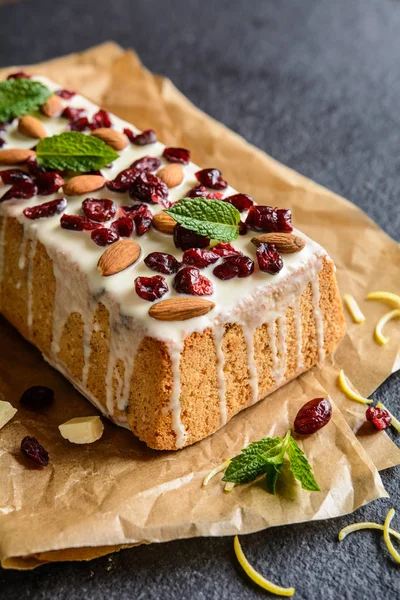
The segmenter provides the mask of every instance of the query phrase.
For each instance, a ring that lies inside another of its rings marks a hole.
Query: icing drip
[[[36,251],[37,238],[32,238],[34,239],[30,239],[30,246],[28,260],[27,288],[27,322],[28,328],[31,332],[33,320],[33,266],[34,258]]]
[[[94,310],[90,312],[91,318],[84,318],[84,324],[83,347],[83,351],[84,361],[82,375],[82,383],[85,388],[87,387],[87,381],[90,364],[91,345],[90,345],[92,333],[93,320]]]
[[[175,344],[169,344],[169,354],[171,362],[173,385],[170,398],[169,409],[172,414],[172,427],[176,437],[176,448],[178,449],[183,447],[187,438],[187,433],[181,419],[181,411],[180,396],[181,392],[180,377],[180,360],[184,345],[184,341],[181,340]]]
[[[23,236],[20,249],[20,255],[18,263],[19,269],[22,270],[25,268],[26,258],[26,249],[28,238],[28,229],[24,228],[23,231]]]
[[[268,326],[269,341],[272,363],[271,370],[271,374],[276,384],[278,380],[279,376],[279,369],[278,354],[276,340],[276,322],[275,321],[268,323],[267,328]]]
[[[279,317],[277,322],[278,328],[278,368],[276,382],[277,385],[281,384],[284,379],[286,370],[287,355],[286,348],[286,335],[287,331],[286,322],[286,315]]]
[[[258,399],[258,378],[257,367],[255,359],[254,336],[256,327],[249,327],[247,324],[242,327],[246,343],[247,349],[247,359],[249,374],[249,383],[252,389],[252,398],[249,404],[254,404]]]
[[[302,325],[301,302],[300,296],[296,301],[294,308],[293,306],[294,320],[295,337],[296,345],[296,367],[299,369],[303,368],[304,362],[302,351]]]
[[[316,271],[315,275],[311,281],[312,287],[312,293],[313,309],[315,321],[316,331],[318,350],[318,361],[320,367],[323,362],[325,357],[324,342],[324,323],[322,313],[320,309],[320,294],[318,274]]]
[[[225,328],[219,325],[215,327],[214,336],[214,340],[217,359],[217,381],[219,398],[220,414],[220,425],[223,426],[227,421],[226,389],[226,381],[223,367],[225,359],[222,347],[223,337],[225,332]]]

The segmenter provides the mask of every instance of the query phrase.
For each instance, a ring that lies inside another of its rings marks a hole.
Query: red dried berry
[[[25,172],[19,169],[7,169],[0,172],[0,176],[4,184],[11,185],[20,181],[23,180],[32,182],[31,177]]]
[[[231,204],[240,212],[242,212],[249,209],[254,203],[253,199],[249,196],[244,194],[238,194],[232,195],[223,199],[223,201]]]
[[[227,182],[222,178],[222,174],[220,170],[213,168],[208,169],[203,169],[195,173],[197,180],[203,185],[217,190],[221,190],[227,188]]]
[[[61,117],[63,117],[69,120],[74,121],[80,118],[87,111],[83,108],[80,108],[66,107],[61,114]]]
[[[136,204],[128,206],[121,206],[121,210],[123,211],[125,215],[128,215],[133,217],[139,215],[139,214],[143,215],[148,213],[152,214],[148,206],[148,205],[142,203],[140,204]]]
[[[64,186],[64,180],[62,176],[57,172],[47,172],[39,174],[35,179],[35,182],[38,187],[38,195],[48,195],[57,193],[60,187]]]
[[[183,250],[187,250],[191,248],[204,248],[208,246],[210,242],[210,239],[199,235],[177,224],[174,228],[173,235],[173,239],[176,247]]]
[[[200,296],[213,294],[214,290],[211,281],[200,273],[199,269],[192,267],[184,267],[175,276],[173,284],[175,290],[181,293]]]
[[[306,435],[314,433],[322,428],[330,421],[332,413],[332,408],[330,402],[325,398],[314,398],[314,399],[304,404],[298,412],[294,421],[294,430],[296,433]]]
[[[139,134],[135,135],[133,131],[127,128],[126,127],[123,131],[128,138],[130,142],[136,145],[141,146],[154,143],[157,141],[156,132],[152,129],[146,130]]]
[[[261,271],[271,274],[275,274],[279,272],[283,267],[283,262],[282,257],[276,248],[274,244],[261,243],[257,248],[256,255],[259,267]]]
[[[91,236],[92,240],[99,246],[105,246],[110,245],[119,240],[119,236],[117,232],[108,228],[102,227],[92,231]]]
[[[32,409],[40,409],[45,408],[52,404],[54,400],[54,393],[52,389],[45,386],[33,386],[27,389],[22,395],[20,399],[20,403],[25,407]]]
[[[145,171],[149,172],[156,171],[160,167],[161,163],[160,159],[156,157],[145,156],[133,162],[130,168],[134,168],[141,171]]]
[[[230,279],[236,276],[242,278],[250,276],[254,271],[254,261],[246,256],[232,256],[224,259],[224,262],[214,268],[213,273],[215,276],[222,280]]]
[[[212,247],[212,251],[216,254],[221,257],[225,257],[238,255],[242,255],[242,252],[235,249],[230,243],[225,243],[221,242]]]
[[[293,228],[291,222],[291,211],[286,209],[275,209],[269,206],[251,206],[246,219],[246,225],[252,229],[257,231],[276,232],[290,232]]]
[[[0,198],[0,202],[6,201],[12,199],[29,199],[36,195],[37,195],[38,189],[36,185],[32,182],[27,180],[21,180],[18,182],[13,184],[11,188]]]
[[[150,210],[145,213],[139,213],[133,217],[135,222],[137,234],[139,236],[141,236],[148,232],[151,226],[153,216]]]
[[[55,94],[64,99],[70,99],[76,95],[76,92],[72,90],[62,89],[60,89],[56,91]]]
[[[93,115],[92,120],[91,127],[93,130],[99,128],[110,128],[112,125],[112,123],[109,115],[108,112],[103,109],[101,109]]]
[[[94,222],[85,217],[77,215],[70,215],[64,214],[60,220],[61,227],[65,229],[77,231],[89,230],[90,231],[102,226],[98,223]]]
[[[114,221],[111,225],[111,228],[121,237],[130,237],[134,231],[135,225],[134,221],[131,217],[127,216],[123,216]]]
[[[41,175],[42,174],[47,172],[45,168],[45,167],[42,166],[38,164],[35,156],[31,156],[26,160],[26,164],[29,172],[31,176],[37,177]]]
[[[207,199],[215,199],[219,200],[222,199],[223,194],[219,192],[212,192],[208,191],[206,187],[201,185],[199,185],[194,187],[186,193],[186,197],[193,198],[201,197]]]
[[[277,231],[282,232],[290,232],[293,230],[292,221],[292,212],[288,209],[275,209],[277,216]]]
[[[21,71],[10,74],[7,78],[7,80],[14,79],[21,79],[19,78],[31,79],[31,75],[28,74],[22,71]]]
[[[382,430],[386,429],[390,426],[392,418],[388,411],[384,409],[369,406],[366,411],[366,419],[372,423],[377,430]]]
[[[192,248],[187,250],[183,253],[182,262],[189,265],[194,266],[201,269],[206,267],[211,264],[214,264],[220,258],[219,254],[213,252],[213,250],[209,250],[198,248]]]
[[[169,147],[164,149],[163,156],[168,162],[173,163],[178,163],[186,165],[190,162],[190,151],[186,149],[177,147]]]
[[[114,217],[116,213],[116,205],[112,200],[108,199],[100,199],[88,198],[83,201],[82,205],[82,209],[85,216],[93,221],[100,222],[102,223],[108,221]]]
[[[75,120],[70,121],[70,125],[69,126],[71,131],[82,132],[91,128],[90,122],[89,121],[87,117],[82,117]]]
[[[61,213],[65,210],[67,206],[67,202],[66,198],[60,198],[52,201],[31,207],[25,208],[22,213],[28,218],[34,220],[34,219],[45,218],[53,216]]]
[[[27,436],[21,441],[21,450],[25,456],[38,464],[42,466],[47,466],[49,462],[49,455],[45,448],[40,444],[36,438]]]
[[[241,220],[240,220],[238,225],[239,231],[239,235],[246,235],[248,230],[246,223]]]
[[[138,296],[145,300],[149,301],[153,301],[160,298],[166,294],[169,290],[168,285],[164,277],[158,275],[151,277],[137,277],[135,280],[135,290]]]
[[[112,191],[117,192],[128,192],[133,185],[137,177],[140,175],[141,171],[135,168],[129,168],[122,171],[117,175],[115,179],[106,183],[107,187]]]
[[[129,193],[131,197],[143,202],[152,203],[158,203],[167,209],[170,205],[168,198],[168,187],[162,180],[153,174],[142,171],[135,179],[130,189]]]
[[[177,272],[181,266],[181,265],[178,261],[173,255],[165,253],[157,252],[151,252],[144,260],[146,266],[154,271],[159,272],[165,274],[173,274]]]

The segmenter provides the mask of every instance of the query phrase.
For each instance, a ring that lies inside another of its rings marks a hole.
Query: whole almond
[[[262,243],[274,244],[279,252],[283,254],[288,253],[294,253],[303,249],[306,244],[305,240],[301,237],[291,233],[275,232],[262,234],[255,237],[251,240],[254,245],[258,246]]]
[[[136,242],[129,240],[120,240],[107,248],[100,258],[97,267],[100,275],[107,277],[120,272],[124,270],[136,262],[140,255],[141,250],[140,246]]]
[[[46,116],[51,118],[60,115],[63,109],[63,104],[61,98],[55,94],[48,98],[46,102],[40,107],[40,111]]]
[[[163,300],[152,305],[148,311],[150,316],[155,319],[162,321],[180,321],[205,315],[215,307],[215,303],[201,298],[180,297]]]
[[[18,131],[22,134],[28,137],[39,139],[46,137],[47,135],[46,129],[41,121],[35,117],[29,115],[25,115],[20,118],[18,124]]]
[[[73,177],[68,181],[64,184],[63,189],[64,193],[69,196],[73,196],[87,194],[93,192],[102,188],[105,184],[105,178],[99,175],[81,175]]]
[[[167,234],[172,235],[176,222],[171,216],[164,212],[160,212],[155,214],[152,221],[152,224],[155,229],[163,233]]]
[[[167,188],[172,188],[177,186],[181,184],[184,178],[184,173],[182,167],[178,164],[170,164],[160,169],[157,173],[157,176],[169,187]]]
[[[123,149],[127,146],[128,142],[126,135],[122,133],[109,128],[99,128],[92,131],[91,135],[100,139],[115,150],[119,151]]]
[[[10,165],[24,163],[30,157],[36,155],[35,151],[26,149],[18,148],[13,148],[9,149],[0,150],[0,165]]]

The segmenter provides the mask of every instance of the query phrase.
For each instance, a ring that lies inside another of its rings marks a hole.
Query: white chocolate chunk
[[[90,416],[88,417],[80,417],[74,418],[60,425],[59,428],[62,437],[76,444],[83,444],[92,443],[101,438],[104,430],[104,426],[99,416]]]
[[[0,400],[0,429],[10,421],[16,413],[17,411],[9,402]]]

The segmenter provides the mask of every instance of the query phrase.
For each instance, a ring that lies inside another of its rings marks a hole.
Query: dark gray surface
[[[36,62],[112,39],[127,47],[134,46],[148,68],[168,76],[194,103],[279,160],[357,203],[393,237],[400,240],[400,215],[398,193],[400,185],[400,72],[400,2],[392,0],[191,0],[95,1],[65,0],[61,4],[50,0],[29,1],[0,8],[0,63],[4,66],[14,63]],[[251,584],[236,566],[231,538],[190,540],[133,549],[88,563],[51,565],[26,573],[0,571],[0,599],[79,599],[251,599],[269,596]],[[378,531],[355,534],[339,545],[335,539],[340,528],[356,519],[382,521],[389,506],[400,507],[398,468],[381,474],[392,499],[376,501],[347,518],[272,529],[241,539],[248,558],[271,579],[285,585],[295,585],[297,599],[390,599],[400,598],[399,570],[389,557]],[[400,413],[400,375],[392,376],[375,395]]]

